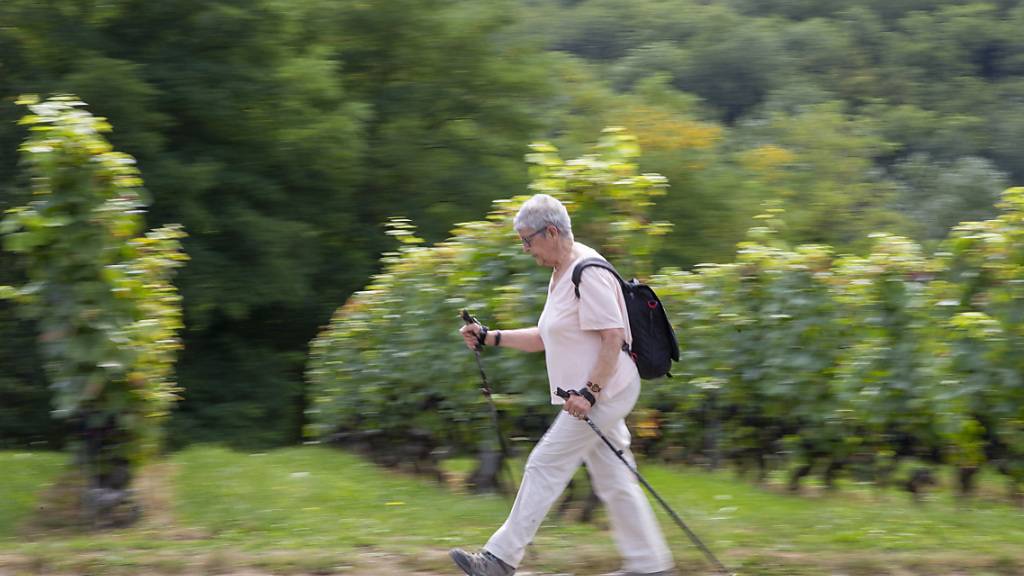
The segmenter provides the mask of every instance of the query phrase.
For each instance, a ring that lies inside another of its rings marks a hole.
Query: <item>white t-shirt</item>
[[[575,265],[584,258],[601,257],[596,251],[580,243],[576,243],[580,255],[555,282],[553,272],[546,302],[538,323],[541,338],[544,344],[552,404],[565,403],[554,393],[558,387],[568,390],[577,390],[585,385],[597,361],[601,345],[599,329],[624,328],[627,344],[632,341],[624,298],[618,281],[611,272],[597,267],[587,267],[582,274],[580,284],[580,298],[576,298],[571,276]],[[619,352],[611,378],[606,382],[599,383],[602,387],[601,398],[611,398],[640,378],[635,364],[626,352]]]

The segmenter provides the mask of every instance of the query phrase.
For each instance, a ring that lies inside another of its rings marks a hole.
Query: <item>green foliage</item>
[[[901,218],[890,209],[892,192],[891,186],[873,175],[873,161],[887,150],[887,145],[880,136],[873,120],[847,114],[839,101],[802,107],[796,114],[770,112],[761,125],[752,127],[743,135],[754,144],[739,152],[737,162],[751,176],[746,185],[760,189],[758,196],[780,201],[786,212],[786,229],[781,231],[792,244],[809,243],[830,245],[843,252],[863,247],[865,232],[904,227]]]
[[[632,3],[629,10],[604,0],[589,0],[556,7],[546,3],[532,6],[526,17],[531,32],[555,49],[567,51],[596,66],[595,76],[613,78],[615,87],[634,96],[643,79],[664,75],[675,89],[700,96],[711,114],[742,131],[749,120],[759,120],[767,107],[795,115],[804,106],[839,100],[850,115],[881,120],[878,129],[887,145],[902,148],[899,157],[925,152],[940,162],[953,162],[962,157],[983,157],[995,161],[997,168],[1019,180],[1022,175],[1018,153],[1020,138],[1020,85],[1022,44],[1016,32],[1024,21],[1024,9],[1014,3],[913,1],[909,2],[744,2],[715,3],[644,0]],[[899,159],[887,154],[874,158],[874,168],[884,168]],[[862,202],[875,200],[870,191],[846,194]],[[875,230],[869,226],[856,231],[862,236]],[[789,210],[790,215],[799,219],[801,210]]]
[[[915,220],[918,237],[930,240],[944,239],[955,225],[962,221],[981,220],[994,215],[1000,192],[1006,188],[1006,176],[995,168],[991,161],[975,157],[962,157],[950,164],[931,162],[927,155],[915,154],[904,161],[897,163],[894,167],[895,176],[901,184],[898,196],[901,212],[908,214]]]
[[[844,305],[842,322],[850,332],[850,345],[840,359],[836,371],[835,387],[838,398],[835,410],[844,410],[843,417],[851,428],[852,440],[864,446],[870,452],[886,457],[898,455],[926,458],[937,445],[935,420],[940,410],[933,394],[942,378],[933,360],[942,352],[931,312],[935,304],[929,299],[925,281],[935,270],[934,264],[927,259],[918,245],[902,237],[877,234],[871,253],[865,258],[852,256],[841,259],[835,266],[838,277],[837,300]]]
[[[647,446],[669,458],[760,466],[763,479],[774,459],[797,467],[790,486],[819,464],[832,487],[841,468],[867,468],[886,480],[902,459],[952,463],[966,468],[991,463],[1016,480],[1019,469],[1019,368],[1012,353],[1014,326],[1024,313],[1004,303],[1016,301],[1019,270],[998,268],[996,263],[1017,262],[1016,188],[1006,193],[1002,216],[980,224],[963,224],[950,240],[949,256],[929,257],[915,241],[890,233],[857,239],[859,217],[881,228],[905,223],[886,208],[899,193],[908,204],[923,200],[871,174],[873,162],[892,151],[873,121],[846,115],[835,102],[766,112],[767,123],[745,128],[732,161],[750,176],[745,185],[760,196],[777,196],[738,247],[734,263],[698,265],[692,272],[666,267],[651,280],[665,301],[680,336],[683,356],[672,379],[649,384],[640,416]],[[483,407],[473,392],[477,374],[457,343],[449,354],[413,359],[414,350],[427,350],[452,337],[458,308],[468,305],[499,326],[531,324],[539,311],[543,277],[503,239],[518,199],[500,202],[488,221],[462,225],[448,242],[425,248],[405,220],[393,222],[392,232],[404,246],[387,257],[385,272],[337,312],[331,325],[314,341],[308,374],[315,390],[311,433],[324,437],[336,431],[381,430],[398,438],[425,429],[436,443],[465,448],[480,440]],[[679,105],[660,82],[645,82],[647,100],[625,98],[616,116],[639,132],[636,139],[612,130],[594,154],[564,163],[551,145],[533,145],[531,189],[558,195],[568,202],[581,241],[594,243],[626,269],[646,277],[663,246],[652,242],[669,227],[646,221],[655,197],[663,196],[664,178],[636,175],[638,140],[670,158],[687,158],[683,179],[706,171],[721,131],[670,109]],[[934,235],[964,207],[980,208],[999,174],[986,163],[961,158],[947,176],[916,186],[951,199],[919,219]],[[516,381],[500,384],[502,407],[517,425],[508,434],[529,433],[531,418],[546,402],[539,366],[526,356],[494,356],[492,373],[517,374]],[[866,246],[868,254],[835,256],[829,244],[795,243],[817,238],[843,247]],[[932,173],[913,164],[927,161],[913,156],[900,171],[903,178]],[[592,84],[578,102],[587,106],[603,91]],[[974,238],[988,238],[986,257]],[[962,195],[972,185],[978,198]]]
[[[107,137],[145,167],[152,223],[181,222],[189,231],[190,265],[178,275],[188,327],[178,379],[191,391],[172,416],[176,443],[218,438],[237,444],[281,444],[299,440],[305,406],[302,375],[307,344],[334,309],[379,270],[379,255],[390,247],[383,222],[396,213],[413,220],[427,244],[442,241],[455,223],[479,219],[495,199],[521,191],[530,180],[520,161],[526,142],[546,138],[568,157],[581,156],[602,126],[624,126],[645,150],[639,171],[663,174],[673,185],[658,202],[659,218],[675,225],[637,270],[732,262],[749,221],[766,201],[783,201],[788,245],[829,244],[838,253],[866,253],[869,233],[881,231],[907,236],[931,251],[958,220],[992,218],[991,197],[1009,183],[1024,181],[1024,8],[1018,2],[739,0],[706,3],[693,0],[467,1],[203,0],[106,2],[3,0],[0,11],[0,210],[22,205],[28,175],[16,167],[17,147],[25,136],[14,101],[22,93],[76,93],[118,128]],[[14,389],[12,401],[38,407],[40,400],[21,343],[0,353],[0,388]],[[21,283],[4,261],[0,284]]]
[[[0,446],[7,447],[48,444],[52,447],[59,446],[63,438],[63,431],[52,423],[50,416],[51,394],[47,384],[35,338],[35,325],[31,320],[18,317],[16,305],[0,296],[0,354],[0,364],[4,369],[0,376]],[[17,293],[13,287],[0,285],[0,292]],[[5,255],[0,255],[0,260],[6,260]]]
[[[182,335],[186,348],[179,369],[180,383],[190,392],[174,411],[172,429],[178,444],[214,437],[240,445],[281,445],[301,439],[305,391],[301,376],[308,342],[337,306],[366,282],[388,244],[382,223],[397,210],[417,221],[429,241],[441,240],[454,223],[479,217],[501,190],[521,190],[528,180],[520,160],[527,142],[540,130],[539,110],[550,94],[541,51],[506,33],[514,7],[509,3],[395,1],[383,3],[275,0],[184,1],[168,3],[127,0],[104,4],[13,0],[0,3],[1,94],[74,92],[117,127],[111,142],[139,159],[153,200],[149,216],[155,223],[180,222],[189,230],[190,265],[178,276],[189,330]],[[3,146],[21,139],[12,128],[0,125],[0,183],[16,180]],[[14,115],[0,102],[0,119]],[[2,195],[0,207],[16,203]]]
[[[109,457],[139,460],[159,449],[161,425],[176,398],[172,370],[180,344],[176,334],[181,328],[181,300],[170,281],[172,273],[186,258],[179,246],[185,232],[173,224],[140,235],[144,202],[139,173],[132,157],[114,151],[103,136],[110,125],[82,109],[84,104],[69,96],[40,101],[30,97],[21,100],[32,112],[22,120],[32,131],[21,149],[34,185],[31,203],[10,210],[0,225],[6,249],[23,256],[28,283],[7,291],[37,321],[48,375],[54,389],[54,414],[60,418],[86,418],[86,429],[111,427],[128,437]]]
[[[791,250],[781,241],[779,211],[769,209],[766,225],[751,229],[749,241],[740,244],[735,264],[701,266],[695,273],[667,270],[654,282],[679,331],[683,356],[675,372],[684,381],[654,381],[646,397],[647,405],[661,413],[661,438],[655,449],[667,456],[717,460],[720,453],[743,465],[752,458],[763,466],[765,457],[783,454],[789,463],[802,466],[791,487],[820,459],[827,463],[826,480],[830,485],[838,468],[867,464],[884,479],[901,459],[950,463],[967,468],[990,464],[1019,484],[1021,471],[1022,376],[1019,351],[1024,311],[1021,294],[1024,192],[1016,187],[1004,192],[1000,215],[992,220],[960,224],[946,243],[946,251],[930,259],[916,243],[896,235],[876,234],[868,256],[847,255],[834,260],[828,247],[804,245]]]
[[[836,401],[827,383],[832,377],[844,333],[837,320],[839,310],[830,292],[833,279],[830,248],[808,244],[791,250],[779,237],[779,209],[772,209],[762,216],[765,225],[751,229],[747,241],[740,244],[736,264],[701,266],[695,274],[669,270],[654,281],[679,332],[682,354],[676,373],[678,379],[651,382],[650,403],[665,415],[664,451],[670,455],[682,450],[692,455],[711,448],[715,462],[721,453],[742,461],[749,458],[756,460],[781,449],[780,440],[790,440],[789,450],[806,459],[833,453],[841,439],[832,425],[830,410]],[[692,436],[697,429],[703,436]]]
[[[949,431],[959,442],[964,460],[978,460],[982,458],[978,448],[984,441],[988,449],[987,458],[995,460],[1019,482],[1024,480],[1024,361],[1020,352],[1024,343],[1024,188],[1011,188],[1003,193],[999,217],[981,222],[968,222],[956,227],[947,244],[951,285],[947,288],[957,313],[949,320],[951,360],[951,394],[959,409]]]

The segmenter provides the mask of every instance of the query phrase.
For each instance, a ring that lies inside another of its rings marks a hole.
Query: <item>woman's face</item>
[[[558,260],[558,241],[560,237],[555,226],[549,226],[536,230],[525,228],[518,231],[522,244],[524,252],[531,254],[540,265],[554,267]]]

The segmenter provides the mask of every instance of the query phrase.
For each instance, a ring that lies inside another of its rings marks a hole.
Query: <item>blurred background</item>
[[[459,310],[467,308],[493,329],[535,324],[549,274],[522,253],[510,219],[527,193],[554,193],[569,205],[578,237],[660,292],[680,339],[682,357],[671,378],[648,382],[632,421],[635,449],[674,502],[690,510],[726,559],[758,573],[1024,573],[1024,188],[1024,112],[1024,5],[1015,0],[712,0],[387,0],[1,0],[0,10],[0,340],[0,456],[13,471],[3,492],[20,495],[0,510],[0,537],[16,551],[5,563],[17,569],[216,571],[243,565],[268,572],[361,573],[450,572],[438,550],[480,544],[500,523],[515,479],[507,478],[474,360],[457,335]],[[488,349],[482,358],[497,393],[502,435],[512,440],[512,476],[552,418],[542,357]],[[613,551],[585,543],[607,537],[581,472],[533,561],[538,572],[616,568]],[[89,544],[111,552],[85,561],[60,532],[69,526],[119,527]],[[167,566],[142,559],[138,534],[150,534]],[[284,551],[314,546],[325,555],[258,556],[272,542]],[[700,558],[675,537],[676,555],[700,570]],[[563,546],[583,548],[578,567],[565,563]]]

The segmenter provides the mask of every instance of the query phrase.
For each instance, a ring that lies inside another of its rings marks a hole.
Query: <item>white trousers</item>
[[[672,568],[673,560],[646,495],[633,474],[586,423],[562,411],[529,456],[517,497],[505,523],[490,539],[484,548],[511,566],[519,565],[529,544],[553,504],[562,493],[581,463],[586,463],[595,493],[606,507],[612,527],[614,540],[623,559],[623,570],[642,573],[656,572]],[[599,401],[590,412],[590,418],[614,445],[625,450],[624,456],[635,468],[635,461],[629,449],[630,434],[624,420],[634,406],[640,393],[640,382],[635,382],[611,399]]]

